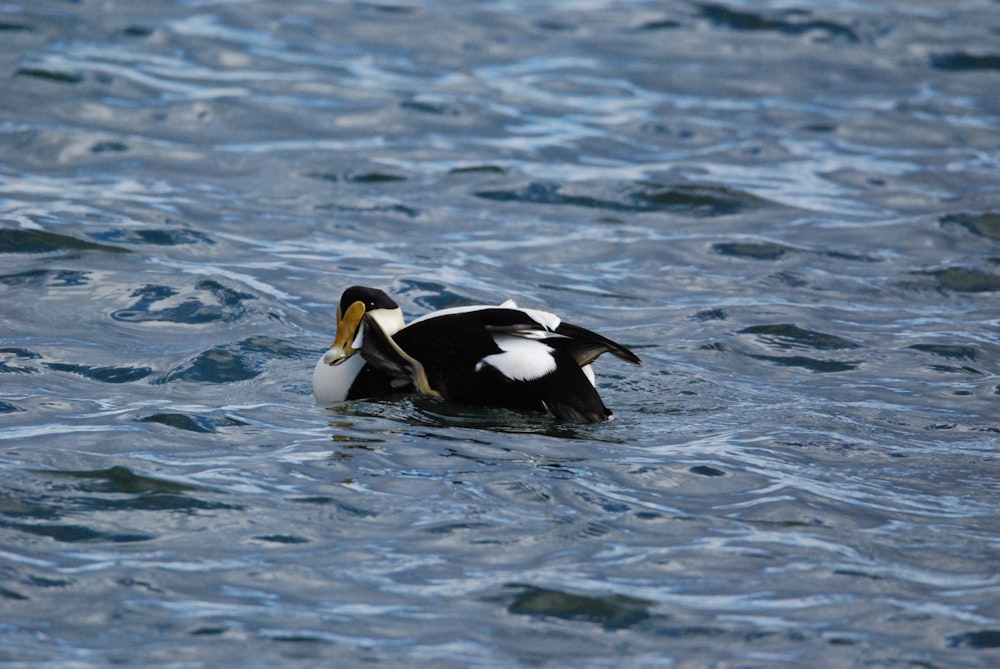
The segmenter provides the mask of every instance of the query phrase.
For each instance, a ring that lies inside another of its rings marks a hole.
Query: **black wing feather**
[[[563,322],[556,328],[555,333],[561,335],[566,338],[562,344],[556,344],[560,340],[555,339],[549,342],[551,345],[563,347],[577,362],[581,366],[589,364],[603,353],[607,352],[629,363],[638,365],[642,362],[631,350],[599,334],[579,326]]]
[[[632,364],[640,364],[639,358],[624,346],[582,327],[562,322],[549,336],[538,337],[540,343],[549,347],[556,364],[554,372],[528,382],[509,378],[488,364],[480,364],[485,357],[502,352],[493,337],[494,333],[516,334],[522,331],[529,339],[531,332],[539,333],[547,329],[521,310],[502,307],[482,309],[438,316],[413,323],[390,337],[369,317],[365,316],[365,331],[361,352],[367,362],[379,372],[402,382],[411,383],[422,392],[460,403],[547,412],[560,419],[580,423],[606,421],[612,415],[581,368],[607,351]]]

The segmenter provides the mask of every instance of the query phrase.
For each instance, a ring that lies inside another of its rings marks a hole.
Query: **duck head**
[[[405,326],[401,308],[386,293],[378,289],[360,286],[352,286],[344,291],[337,309],[337,326],[335,338],[329,350],[323,355],[322,363],[335,367],[351,357],[361,348],[363,340],[363,319],[366,314],[370,315],[390,337]]]

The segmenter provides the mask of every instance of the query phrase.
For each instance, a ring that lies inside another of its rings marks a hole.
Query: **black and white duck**
[[[631,350],[592,331],[562,321],[558,316],[544,311],[520,308],[511,300],[497,306],[480,305],[449,308],[429,313],[405,325],[401,309],[384,291],[356,285],[344,291],[337,312],[337,329],[333,343],[315,366],[312,386],[317,403],[326,406],[349,400],[376,397],[414,390],[424,395],[468,405],[542,411],[566,421],[592,423],[607,420],[613,415],[597,393],[591,362],[606,352],[635,365],[641,361]]]

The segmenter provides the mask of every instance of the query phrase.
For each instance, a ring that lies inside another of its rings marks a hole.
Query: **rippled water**
[[[38,2],[0,6],[0,640],[3,666],[843,667],[986,667],[1000,662],[1000,325],[999,16],[995,2],[560,2],[556,3]],[[603,396],[618,420],[584,427],[502,412],[467,410],[417,399],[353,403],[328,411],[312,406],[311,365],[330,339],[339,291],[356,282],[388,289],[411,317],[441,307],[514,298],[620,340],[644,357],[641,369],[602,359],[598,371]]]

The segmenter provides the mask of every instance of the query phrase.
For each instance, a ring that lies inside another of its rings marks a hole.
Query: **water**
[[[58,2],[41,0],[0,6],[0,477],[0,661],[4,666],[819,667],[987,667],[1000,662],[999,235],[997,4],[989,2],[627,3]],[[641,369],[602,359],[597,369],[603,397],[618,420],[591,427],[406,398],[316,409],[308,387],[313,362],[330,340],[339,292],[355,282],[387,289],[411,317],[436,308],[512,298],[620,340],[645,359]]]

